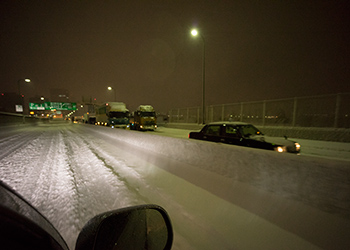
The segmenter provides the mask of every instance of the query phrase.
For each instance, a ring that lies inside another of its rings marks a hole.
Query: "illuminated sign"
[[[32,110],[45,110],[45,103],[29,103],[29,109]]]
[[[32,110],[76,110],[76,103],[72,103],[56,102],[46,102],[42,103],[29,103],[29,109]]]
[[[21,105],[15,105],[16,112],[23,112],[23,106]]]
[[[55,109],[58,110],[76,110],[76,103],[71,103],[55,102],[47,102],[44,104],[49,104],[49,110]]]

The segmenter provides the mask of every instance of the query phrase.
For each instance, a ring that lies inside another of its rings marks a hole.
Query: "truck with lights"
[[[129,126],[129,111],[126,107],[125,103],[121,102],[109,102],[99,106],[96,110],[96,124],[99,125],[109,126],[113,127],[126,128]]]
[[[95,124],[96,122],[96,115],[94,113],[90,113],[88,112],[84,114],[83,119],[83,123],[88,124]]]
[[[154,109],[151,105],[140,105],[136,111],[134,113],[134,122],[132,128],[138,130],[155,130],[157,127],[157,122],[156,113]]]

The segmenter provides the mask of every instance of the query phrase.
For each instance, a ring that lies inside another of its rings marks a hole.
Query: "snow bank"
[[[342,196],[348,195],[349,188],[348,177],[350,174],[350,168],[348,162],[314,158],[299,155],[289,154],[282,154],[275,152],[258,149],[235,146],[195,140],[166,137],[139,132],[131,131],[116,130],[117,139],[141,148],[149,150],[167,157],[181,161],[196,168],[212,172],[224,177],[237,181],[243,182],[265,190],[302,200],[314,206],[318,206],[329,210],[333,213],[344,213],[346,207],[337,200],[333,200],[333,196]],[[313,192],[312,197],[304,193]],[[327,195],[326,199],[320,199],[323,195]],[[327,208],[327,202],[333,204]]]
[[[286,154],[263,150],[187,139],[165,137],[143,132],[120,130],[108,130],[108,128],[98,128],[99,133],[106,133],[115,139],[125,143],[136,149],[147,151],[181,163],[173,166],[158,166],[192,183],[229,202],[245,209],[258,216],[263,218],[292,233],[297,235],[322,248],[333,248],[336,241],[339,248],[350,244],[350,241],[347,236],[350,232],[350,184],[349,179],[350,173],[349,162],[314,158],[300,155]]]

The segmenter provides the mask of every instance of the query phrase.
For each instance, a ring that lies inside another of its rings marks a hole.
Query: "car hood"
[[[250,139],[265,142],[282,146],[291,147],[293,147],[295,142],[281,137],[272,137],[264,135],[253,135],[248,138]]]

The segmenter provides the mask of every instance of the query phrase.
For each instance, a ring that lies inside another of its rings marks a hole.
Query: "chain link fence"
[[[262,126],[310,127],[341,128],[350,128],[350,93],[340,93],[338,94],[316,96],[288,98],[289,99],[268,100],[252,102],[245,102],[229,104],[213,105],[206,107],[206,123],[218,121],[238,121],[256,124]],[[190,108],[183,108],[173,109],[169,111],[169,123],[201,123],[202,119],[202,107],[192,107]]]

